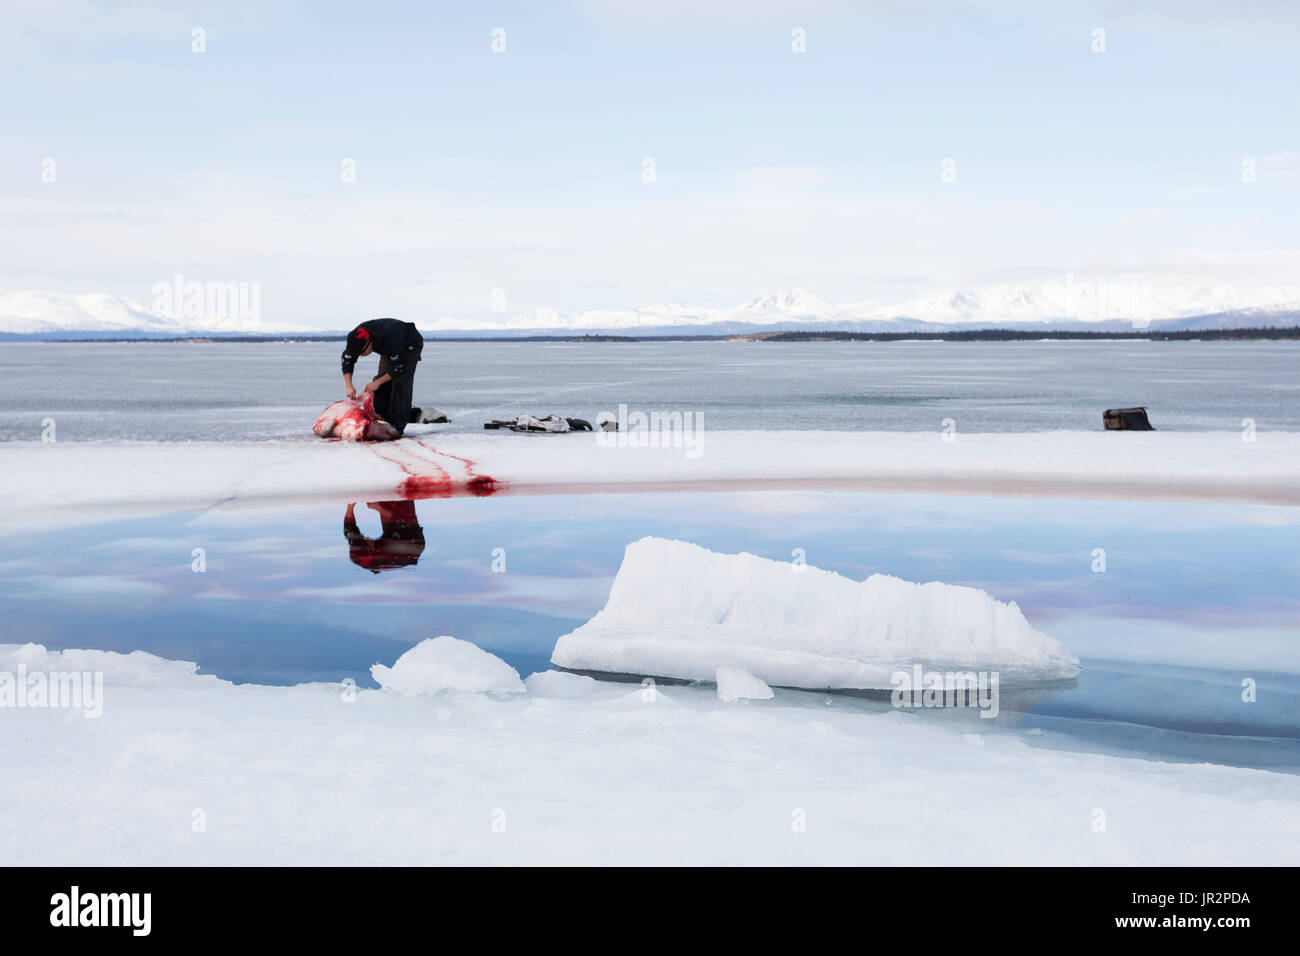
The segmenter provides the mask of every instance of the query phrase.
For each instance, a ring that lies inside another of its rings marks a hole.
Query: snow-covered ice
[[[65,670],[87,667],[105,672],[104,715],[95,721],[50,708],[0,709],[0,758],[6,770],[0,812],[12,832],[0,845],[0,864],[378,864],[799,864],[1296,865],[1300,860],[1300,779],[1292,775],[1203,764],[1178,764],[1048,749],[1052,734],[1035,736],[973,723],[937,723],[864,701],[782,690],[762,708],[720,702],[711,687],[679,687],[666,694],[601,683],[579,699],[538,691],[592,686],[568,676],[533,682],[525,694],[406,695],[320,683],[285,687],[235,685],[144,654],[67,651],[0,645],[0,669]],[[1094,828],[1098,808],[1106,814],[1104,832]]]
[[[1033,628],[1015,604],[998,601],[982,590],[936,582],[917,584],[877,573],[861,582],[805,564],[775,561],[746,553],[726,556],[687,542],[647,537],[629,544],[605,606],[591,620],[557,641],[551,662],[566,669],[709,681],[719,667],[743,668],[770,685],[808,688],[887,689],[894,674],[920,664],[932,670],[971,669],[1000,672],[1002,684],[1065,680],[1078,676],[1077,660],[1057,641]]]
[[[939,433],[788,431],[703,431],[694,458],[679,447],[610,447],[600,433],[541,436],[497,432],[440,434],[437,426],[411,426],[403,440],[381,444],[275,440],[260,442],[7,442],[0,458],[0,519],[15,523],[71,521],[84,506],[131,511],[211,507],[214,503],[320,495],[403,495],[414,479],[431,483],[434,493],[483,492],[481,475],[495,480],[487,490],[515,492],[646,490],[650,488],[785,487],[992,494],[1300,502],[1300,433],[1260,433],[1249,443],[1237,432],[1070,432],[965,434],[945,442]]]
[[[491,693],[500,694],[521,693],[526,689],[516,670],[501,659],[483,650],[473,643],[445,635],[422,641],[402,654],[392,667],[376,663],[371,669],[372,677],[386,690],[406,695],[431,695],[446,690],[468,693]]]
[[[579,699],[590,696],[598,691],[601,686],[600,682],[588,676],[568,673],[563,671],[549,670],[533,673],[524,681],[527,691],[537,697],[552,697],[564,699]]]

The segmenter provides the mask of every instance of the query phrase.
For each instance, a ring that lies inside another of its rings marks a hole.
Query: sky
[[[337,330],[374,315],[492,325],[521,310],[632,308],[670,301],[723,308],[778,290],[803,288],[835,304],[895,302],[942,290],[1079,278],[1184,287],[1208,284],[1295,285],[1300,271],[1300,7],[1284,2],[1030,2],[904,3],[579,0],[553,3],[131,2],[3,0],[0,4],[0,289],[119,294],[150,307],[158,282],[259,283],[263,321]]]

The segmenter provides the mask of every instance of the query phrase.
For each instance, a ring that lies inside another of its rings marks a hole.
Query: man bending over
[[[351,380],[357,359],[375,353],[379,355],[378,373],[363,389],[373,394],[374,412],[391,424],[400,436],[408,424],[436,420],[431,416],[426,416],[419,407],[412,407],[414,374],[422,352],[423,338],[414,324],[391,318],[379,318],[362,323],[348,334],[341,364],[347,397],[355,400],[357,392]]]

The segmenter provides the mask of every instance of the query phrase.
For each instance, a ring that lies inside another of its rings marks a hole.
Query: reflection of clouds
[[[504,547],[509,552],[518,552],[530,549],[547,549],[574,548],[591,542],[592,530],[583,523],[575,521],[559,527],[551,526],[539,531],[525,527],[494,527],[485,532],[483,539],[484,548],[483,553],[488,556],[493,547]]]
[[[223,540],[221,546],[226,551],[239,554],[306,555],[322,557],[337,551],[337,543],[332,536],[328,539],[333,548],[325,548],[325,536],[314,530],[307,540],[316,539],[320,541],[319,546],[308,548],[304,546],[304,537],[278,536],[266,536],[228,540]]]
[[[904,550],[900,553],[905,557],[929,561],[941,561],[950,562],[960,553],[959,549],[937,547],[933,548],[913,548]]]
[[[981,588],[1000,600],[1017,602],[1035,625],[1076,619],[1081,611],[1090,616],[1176,622],[1202,627],[1216,627],[1229,630],[1291,627],[1297,631],[1295,654],[1300,657],[1300,599],[1284,595],[1241,595],[1238,603],[1227,603],[1212,593],[1198,592],[1194,597],[1181,592],[1170,593],[1166,582],[1118,581],[1109,573],[1046,581],[1022,579],[1014,581],[977,579],[954,582]]]
[[[451,559],[440,562],[437,566],[441,568],[453,568],[475,577],[479,584],[488,584],[516,575],[538,577],[533,568],[541,562],[520,560],[515,553],[523,550],[523,546],[513,545],[506,554],[507,570],[499,574],[491,571],[492,558],[489,554],[482,557]],[[621,555],[608,567],[574,555],[546,554],[547,573],[539,576],[546,580],[596,579],[608,582],[612,579],[621,561]]]
[[[58,573],[61,569],[56,567],[54,562],[49,555],[33,555],[0,561],[0,578],[6,577],[13,571],[15,578],[24,578],[29,576],[35,571],[47,571],[51,573]]]
[[[1147,617],[1098,616],[1074,616],[1055,625],[1051,635],[1063,642],[1076,656],[1101,660],[1137,661],[1242,671],[1242,677],[1252,676],[1249,669],[1300,674],[1300,641],[1293,622],[1289,628],[1257,626],[1239,619],[1232,625],[1217,623],[1205,625],[1184,620],[1153,620]]]
[[[218,600],[245,601],[255,599],[261,599],[262,595],[253,595],[228,587],[209,587],[192,596],[197,600]]]
[[[1079,554],[1074,551],[1040,552],[1009,548],[990,552],[991,554],[1010,562],[1033,564],[1049,564],[1080,563],[1082,559]]]
[[[459,583],[436,579],[409,577],[401,581],[378,579],[327,587],[297,587],[284,590],[277,595],[259,595],[258,600],[308,601],[315,604],[352,604],[363,602],[370,604],[405,607],[435,604],[465,606],[491,605],[557,616],[588,618],[603,606],[608,596],[612,575],[572,578],[532,575],[515,571],[497,574],[485,570],[473,580]]]
[[[339,603],[353,603],[362,599],[374,603],[415,603],[416,596],[409,587],[401,587],[402,583],[379,578],[352,583],[327,586],[312,586],[288,588],[275,595],[263,595],[263,598],[297,599],[301,598],[320,602]]]
[[[1126,616],[1147,620],[1172,621],[1196,626],[1215,627],[1227,630],[1290,627],[1294,636],[1292,653],[1300,659],[1300,601],[1282,598],[1252,598],[1248,605],[1230,605],[1203,603],[1191,605],[1180,604],[1176,606],[1134,605],[1129,603],[1097,604],[1094,608],[1099,612],[1117,617]]]
[[[84,546],[79,551],[87,554],[110,553],[171,554],[183,555],[188,564],[190,552],[195,545],[190,538],[168,537],[127,537]]]
[[[729,498],[727,504],[733,512],[769,515],[805,515],[826,511],[833,508],[833,501],[829,500],[825,494],[806,492],[739,492]]]
[[[1247,509],[1247,514],[1243,515],[1243,523],[1252,524],[1265,527],[1292,527],[1300,524],[1300,508],[1274,507],[1268,508],[1262,507]]]
[[[699,502],[700,512],[711,516],[728,509],[739,514],[791,515],[799,518],[797,527],[775,524],[753,528],[756,533],[785,537],[842,531],[849,520],[869,523],[873,533],[894,533],[921,529],[935,531],[958,529],[965,531],[988,529],[995,525],[984,504],[1005,506],[1005,501],[993,498],[978,499],[923,495],[822,491],[763,491],[712,495],[713,499]],[[733,497],[742,497],[746,500],[738,507],[731,507]]]
[[[14,586],[9,589],[12,596],[30,598],[51,598],[108,602],[116,600],[150,599],[159,597],[167,593],[167,589],[157,583],[121,575],[60,575],[51,577],[15,577],[4,583]]]

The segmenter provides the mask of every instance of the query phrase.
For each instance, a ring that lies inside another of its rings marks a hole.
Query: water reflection
[[[348,543],[350,560],[358,566],[377,574],[384,571],[416,565],[425,548],[424,531],[419,524],[414,501],[408,500],[391,501],[368,502],[366,506],[378,514],[381,524],[381,535],[376,538],[367,537],[360,529],[355,516],[355,503],[348,503],[343,524],[344,535]]]
[[[628,542],[650,534],[691,541],[716,551],[787,559],[797,544],[814,564],[860,580],[873,573],[981,587],[1001,600],[1016,600],[1034,626],[1064,643],[1082,662],[1078,686],[1021,690],[1002,685],[998,719],[982,719],[974,709],[907,709],[917,719],[965,722],[968,733],[1012,724],[1029,744],[1300,771],[1300,674],[1296,674],[1296,509],[1232,504],[1093,502],[828,492],[680,492],[651,494],[458,497],[353,504],[345,509],[346,565],[338,552],[338,502],[266,509],[239,507],[121,519],[31,535],[0,528],[0,600],[5,606],[6,643],[38,642],[52,649],[88,647],[198,662],[202,671],[233,681],[280,684],[350,679],[371,688],[370,664],[391,662],[421,639],[447,633],[474,642],[526,675],[548,668],[556,639],[589,621],[605,603]],[[778,689],[779,701],[893,712],[890,701]],[[1114,574],[1093,573],[1091,551],[1105,544]],[[496,545],[509,546],[509,573],[497,573]],[[206,572],[194,573],[193,548],[206,551]],[[1245,678],[1258,690],[1248,703],[1242,696]],[[404,575],[373,572],[409,567]]]

